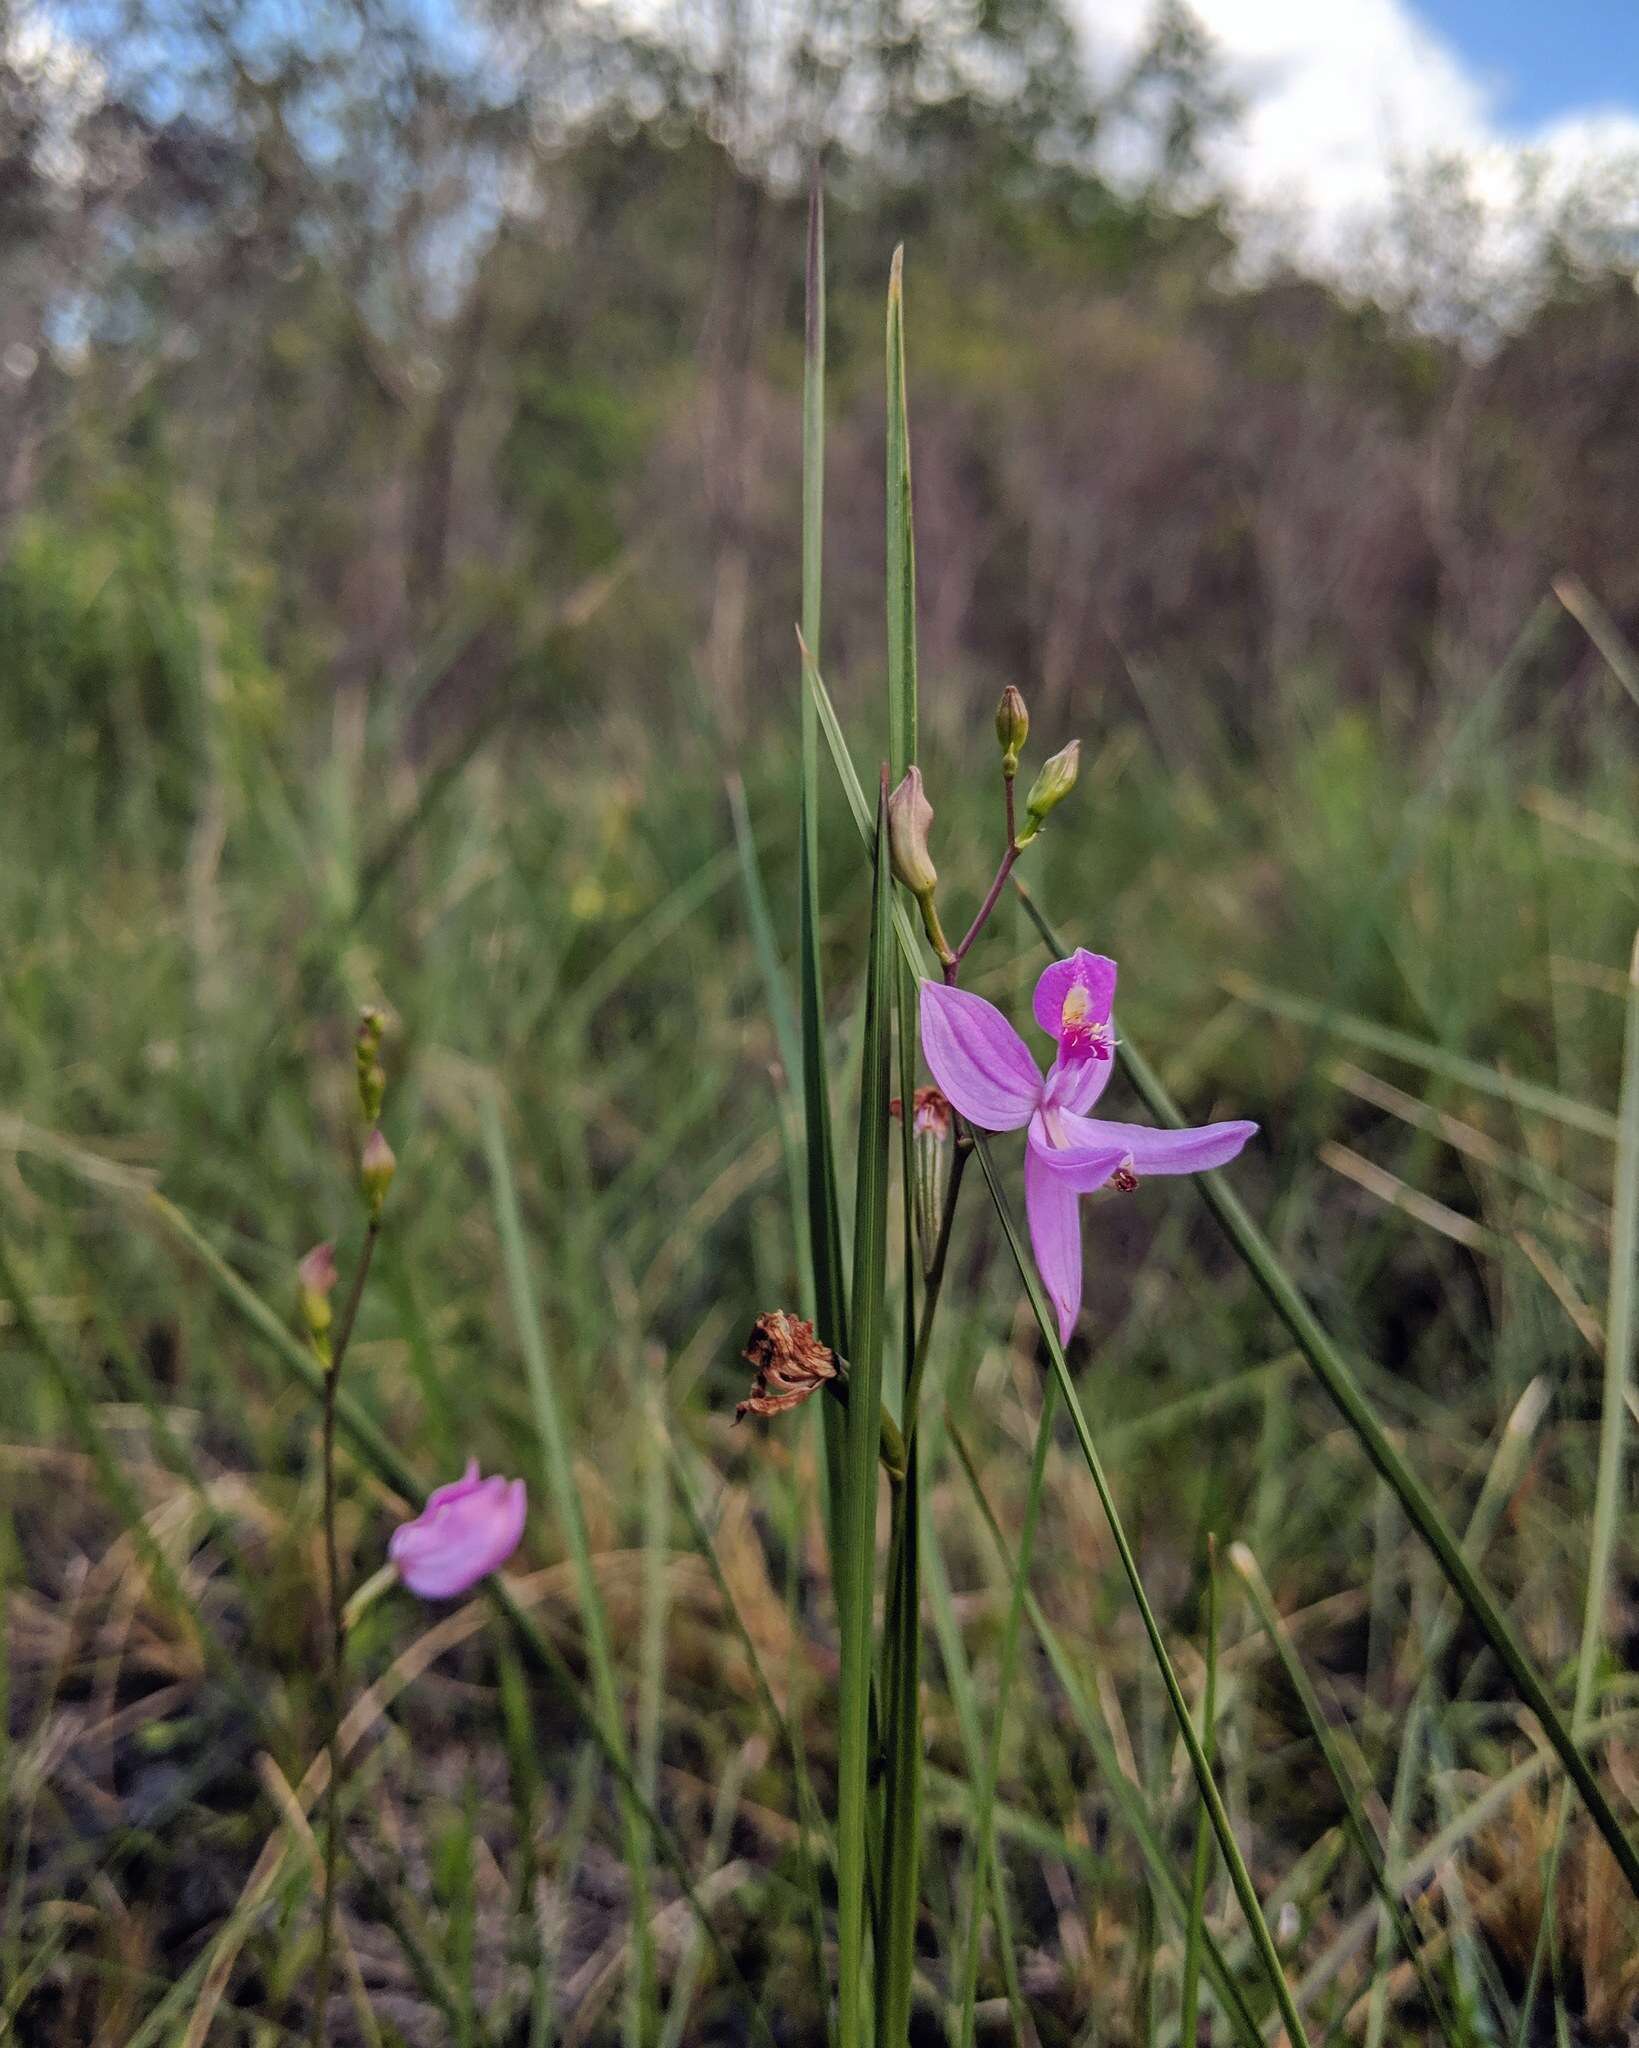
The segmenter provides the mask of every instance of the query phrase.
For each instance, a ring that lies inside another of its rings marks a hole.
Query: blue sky
[[[1555,117],[1601,104],[1639,107],[1639,5],[1633,0],[1422,0],[1418,12],[1451,43],[1479,75],[1498,89],[1497,115],[1508,128],[1528,130]]]
[[[1530,185],[1543,219],[1570,191],[1639,156],[1639,0],[1189,0],[1212,37],[1243,108],[1242,120],[1217,153],[1217,166],[1264,241],[1326,268],[1350,268],[1393,214],[1402,181],[1433,163],[1466,162],[1471,192],[1497,231],[1499,261],[1520,222],[1520,194]],[[1142,45],[1155,0],[1065,0],[1084,30],[1090,61],[1109,77]],[[1639,187],[1635,184],[1633,231],[1639,235]]]

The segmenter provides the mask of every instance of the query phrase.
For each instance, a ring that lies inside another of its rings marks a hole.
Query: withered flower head
[[[751,1394],[736,1406],[736,1422],[748,1412],[769,1417],[797,1407],[827,1381],[838,1376],[833,1352],[816,1338],[812,1323],[784,1311],[772,1311],[758,1317],[742,1354],[755,1371]]]

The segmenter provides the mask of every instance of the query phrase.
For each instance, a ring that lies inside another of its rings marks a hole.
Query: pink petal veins
[[[979,996],[935,982],[922,982],[920,1014],[923,1055],[936,1081],[957,1111],[985,1131],[1011,1131],[1025,1125],[1041,1099],[1043,1084],[1038,1066],[1021,1038],[997,1009]]]

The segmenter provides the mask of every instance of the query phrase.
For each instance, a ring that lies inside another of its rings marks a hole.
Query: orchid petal
[[[920,1014],[922,1051],[934,1078],[958,1112],[986,1131],[1012,1131],[1024,1125],[1038,1106],[1044,1089],[1041,1074],[1027,1046],[997,1008],[978,996],[935,982],[922,982]]]
[[[436,1490],[419,1516],[397,1528],[388,1544],[389,1555],[407,1589],[424,1599],[445,1599],[459,1596],[510,1558],[522,1537],[527,1507],[525,1482],[496,1476],[481,1480],[474,1460],[461,1480]]]
[[[1086,1120],[1064,1116],[1055,1119],[1059,1134],[1070,1139],[1068,1143],[1055,1142],[1055,1134],[1039,1111],[1029,1124],[1027,1160],[1038,1157],[1045,1168],[1077,1194],[1088,1194],[1103,1186],[1130,1155],[1126,1144],[1105,1140],[1084,1143],[1081,1133],[1086,1127]]]
[[[1084,990],[1087,1001],[1086,1016],[1090,1022],[1103,1023],[1109,1020],[1117,979],[1117,964],[1110,958],[1078,948],[1074,954],[1047,967],[1037,981],[1033,1001],[1034,1016],[1041,1029],[1056,1039],[1061,1036],[1064,1002],[1073,987]]]
[[[1044,1151],[1031,1143],[1026,1149],[1025,1174],[1026,1206],[1034,1259],[1045,1290],[1054,1309],[1061,1343],[1068,1344],[1081,1307],[1083,1266],[1079,1200],[1073,1188],[1044,1163]]]
[[[1185,1174],[1220,1167],[1236,1157],[1259,1126],[1251,1121],[1230,1121],[1177,1130],[1097,1120],[1059,1112],[1058,1121],[1074,1147],[1090,1149],[1111,1143],[1119,1147],[1139,1179],[1154,1175]]]

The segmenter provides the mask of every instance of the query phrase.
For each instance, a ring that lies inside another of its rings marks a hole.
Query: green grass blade
[[[890,776],[895,784],[916,759],[918,738],[915,559],[906,385],[903,289],[903,245],[894,250],[888,290],[886,336],[887,410],[886,465],[886,574]]]
[[[1211,1821],[1203,1804],[1199,1817],[1192,1862],[1189,1910],[1181,1980],[1179,2034],[1180,2048],[1194,2048],[1198,2038],[1198,2007],[1205,1897],[1211,1854]],[[1218,1578],[1216,1545],[1209,1535],[1206,1616],[1205,1678],[1202,1705],[1201,1745],[1209,1768],[1215,1764],[1218,1630]]]
[[[843,790],[867,850],[874,846],[874,810],[865,797],[828,691],[808,649],[804,643],[803,662],[808,694],[817,712],[819,725],[831,754]],[[924,952],[902,904],[896,897],[892,907],[893,926],[901,954],[914,977],[921,978],[924,966]]]
[[[799,1024],[780,959],[777,939],[741,776],[733,772],[725,781],[750,930],[781,1062],[788,1077],[800,1073],[802,1054]]]
[[[848,1355],[848,1315],[833,1127],[826,1065],[823,980],[821,964],[818,817],[818,710],[805,680],[800,680],[799,841],[798,845],[800,1040],[808,1239],[817,1335],[841,1355]],[[802,646],[817,651],[821,640],[825,443],[825,273],[823,188],[817,162],[810,189],[806,264],[802,479]],[[840,1510],[843,1454],[841,1419],[832,1403],[820,1403],[826,1455],[829,1512],[833,1529]]]
[[[909,1445],[905,1481],[895,1489],[893,1535],[884,1628],[882,1703],[884,1742],[882,1901],[876,1980],[876,2039],[882,2044],[904,2040],[909,2027],[916,1946],[922,1817],[920,1481],[920,1451],[914,1438]]]
[[[1636,1333],[1635,1292],[1639,1277],[1639,938],[1637,934],[1630,957],[1613,1197],[1613,1220],[1605,1326],[1605,1351],[1600,1431],[1589,1566],[1573,1703],[1573,1723],[1580,1734],[1593,1704],[1598,1661],[1604,1633],[1618,1525],[1622,1513],[1626,1412]]]
[[[839,1960],[839,2037],[842,2048],[860,2048],[863,2038],[864,1942],[874,1574],[883,1352],[885,1337],[892,975],[889,914],[893,899],[888,860],[885,802],[879,799],[863,1039],[852,1283],[852,1341],[845,1437],[845,1484],[837,1535],[836,1573],[841,1645],[837,1821]]]
[[[503,1262],[539,1442],[542,1497],[556,1508],[569,1549],[593,1682],[593,1698],[610,1747],[630,1766],[619,1685],[610,1645],[607,1622],[569,1451],[569,1439],[550,1366],[498,1098],[492,1089],[485,1089],[480,1099],[480,1125],[493,1188]],[[635,2044],[652,2033],[656,1998],[648,1897],[648,1854],[644,1826],[632,1799],[621,1799],[624,1841],[630,1886],[633,1939],[638,1961],[635,2004],[627,2013],[627,2032]]]
[[[1432,1496],[1392,1443],[1342,1354],[1309,1307],[1283,1265],[1221,1172],[1194,1175],[1194,1183],[1376,1468],[1394,1490],[1406,1514],[1439,1563],[1448,1580],[1506,1668],[1521,1697],[1536,1716],[1634,1892],[1639,1898],[1639,1860],[1594,1772],[1504,1614],[1463,1553],[1461,1545]],[[1122,1060],[1143,1102],[1162,1124],[1179,1128],[1184,1121],[1159,1079],[1128,1036],[1120,1047]],[[1026,891],[1020,888],[1020,898],[1055,957],[1064,957],[1064,948]]]
[[[1442,2039],[1453,2048],[1456,2037],[1442,1997],[1427,1968],[1418,1936],[1387,1873],[1381,1851],[1346,1762],[1330,1730],[1323,1705],[1290,1638],[1253,1553],[1245,1543],[1232,1544],[1229,1557],[1246,1588],[1342,1800],[1349,1825],[1382,1904],[1411,1963]]]
[[[905,1481],[895,1490],[881,1690],[884,1742],[882,1897],[876,1979],[876,2031],[879,2044],[904,2041],[909,2025],[915,1955],[921,1839],[922,1743],[921,1725],[920,1462],[914,1435],[918,1345],[914,1290],[918,1263],[913,1210],[913,1123],[917,989],[902,960],[892,958],[898,1083],[903,1109],[899,1124],[901,1214],[905,1284],[902,1319],[904,1426],[910,1446]],[[905,383],[902,281],[903,249],[893,257],[887,300],[887,418],[886,567],[889,778],[896,783],[916,756],[917,688],[914,554]]]
[[[1020,1238],[986,1139],[978,1138],[975,1146],[998,1215],[1051,1361],[1055,1379],[1064,1400],[1139,1614],[1240,1904],[1292,2048],[1307,2048],[1307,2038],[1277,1951],[1152,1608],[1057,1335],[1054,1319]]]
[[[1542,1085],[1522,1080],[1399,1030],[1338,1011],[1312,999],[1268,987],[1236,972],[1223,978],[1226,990],[1237,999],[1296,1023],[1322,1030],[1373,1052],[1420,1067],[1469,1090],[1508,1102],[1512,1106],[1600,1138],[1613,1139],[1617,1131],[1616,1119],[1607,1112]]]
[[[776,1084],[779,1137],[786,1167],[797,1247],[798,1280],[804,1315],[816,1316],[812,1244],[806,1227],[808,1195],[785,1093],[805,1072],[804,1037],[791,1002],[741,778],[733,773],[726,781],[736,846],[740,862],[748,919],[783,1070],[783,1086]]]

